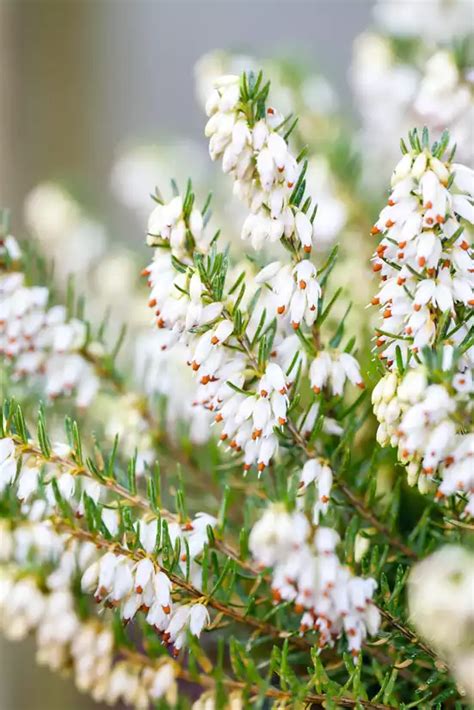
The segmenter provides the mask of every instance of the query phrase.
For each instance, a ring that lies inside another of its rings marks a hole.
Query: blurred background
[[[173,176],[182,184],[188,174],[193,175],[198,193],[211,188],[229,197],[229,185],[223,188],[207,158],[202,100],[213,75],[263,65],[273,80],[276,104],[286,113],[294,107],[302,117],[295,140],[309,144],[315,167],[311,180],[320,204],[319,219],[322,251],[341,239],[344,265],[351,250],[371,251],[366,236],[373,206],[388,180],[400,137],[412,125],[428,124],[435,134],[448,126],[456,132],[460,153],[470,162],[473,149],[473,62],[465,38],[473,29],[473,5],[469,0],[0,0],[0,206],[11,206],[13,231],[21,237],[32,233],[55,264],[59,288],[72,270],[88,292],[93,307],[117,306],[137,328],[146,322],[143,296],[136,296],[138,273],[147,258],[144,237],[150,192]],[[92,701],[77,695],[71,685],[35,665],[32,644],[0,644],[0,710],[71,710],[92,708]],[[354,319],[367,302],[370,289],[369,271],[360,271]],[[238,233],[239,217],[230,205],[217,215],[230,236]],[[345,269],[346,284],[353,286],[359,272]],[[360,169],[359,155],[364,156],[364,170]]]

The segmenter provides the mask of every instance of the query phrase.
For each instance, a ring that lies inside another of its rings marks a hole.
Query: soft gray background
[[[52,177],[82,177],[100,206],[116,145],[131,136],[156,139],[169,132],[195,137],[201,137],[204,118],[195,101],[193,87],[193,64],[204,52],[218,48],[248,50],[257,55],[286,51],[298,52],[335,82],[348,103],[347,74],[353,38],[369,23],[371,0],[109,0],[0,0],[0,52],[0,204],[8,204],[17,211],[26,192],[41,179]]]
[[[0,205],[13,207],[13,226],[21,228],[21,206],[26,192],[39,181],[50,178],[74,178],[86,185],[98,208],[111,210],[107,199],[109,172],[117,145],[131,137],[155,140],[171,134],[200,138],[205,120],[194,99],[193,64],[204,52],[217,48],[247,50],[257,55],[293,50],[300,53],[333,80],[348,107],[347,74],[353,38],[369,24],[371,0],[173,0],[0,0]],[[32,644],[0,644],[0,710],[84,710],[91,706],[88,700],[74,693],[72,686],[34,665]]]

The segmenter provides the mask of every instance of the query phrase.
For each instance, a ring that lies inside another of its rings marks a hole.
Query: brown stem
[[[73,475],[84,475],[95,480],[94,476],[86,467],[77,465],[74,461],[58,455],[52,454],[49,459],[45,459],[40,449],[30,444],[24,444],[14,437],[20,449],[23,453],[31,454],[68,468]],[[223,540],[215,539],[215,547],[223,554],[233,559],[239,566],[257,577],[261,577],[264,582],[271,585],[271,579],[260,569],[250,562],[242,560],[238,552],[230,545]],[[132,505],[151,515],[156,515],[148,501],[140,496],[132,494],[115,480],[109,478],[104,480],[104,484],[112,491],[126,500]],[[435,653],[419,640],[417,636],[400,621],[382,608],[378,607],[382,616],[408,640],[421,648],[434,659],[439,662]],[[160,509],[161,517],[171,522],[180,522],[179,517],[164,509]],[[292,637],[292,643],[295,642],[299,647],[303,647],[300,637]],[[241,619],[245,619],[247,624],[249,617],[238,615]],[[277,629],[279,638],[285,637]],[[307,648],[311,645],[304,641],[304,647]],[[199,591],[195,590],[198,596],[203,596]],[[224,613],[222,608],[213,607]]]
[[[280,641],[290,638],[290,634],[254,617],[243,615],[231,607],[210,596],[206,595],[189,582],[174,573],[164,570],[165,573],[175,586],[181,589],[194,598],[205,600],[205,604],[239,624],[247,626],[264,635]],[[145,552],[138,550],[130,550],[119,543],[107,540],[72,524],[57,516],[52,518],[52,522],[57,532],[63,532],[75,538],[91,542],[98,548],[118,553],[138,562],[146,556]],[[298,636],[292,636],[291,641],[293,645],[303,650],[309,651],[313,645],[305,638]]]
[[[395,617],[388,611],[379,607],[380,614],[409,641],[414,645],[418,646],[422,650],[435,661],[435,663],[439,670],[447,670],[447,666],[426,643],[420,640],[418,636],[410,629],[402,624],[399,619]]]
[[[336,702],[337,706],[351,708],[362,707],[368,710],[391,710],[394,706],[358,699],[346,697],[333,697],[320,693],[311,693],[298,700],[302,704],[314,707],[321,706],[330,699]],[[204,674],[197,676],[184,668],[178,663],[174,662],[177,676],[181,679],[191,683],[195,683],[206,689],[212,690],[216,689],[216,682],[212,676]],[[227,678],[219,679],[220,684],[230,691],[245,692],[249,694],[250,699],[260,697],[261,689],[254,685]],[[144,655],[127,649],[122,649],[122,655],[138,664],[153,668],[159,667],[155,662]],[[270,687],[263,692],[266,697],[284,701],[295,701],[292,692]]]
[[[74,475],[83,475],[94,480],[97,480],[96,476],[86,467],[82,465],[78,465],[75,461],[52,453],[48,459],[45,458],[40,448],[31,444],[25,444],[18,439],[18,437],[13,437],[21,452],[25,454],[30,454],[40,458],[47,462],[53,462],[60,466],[70,469],[70,473]],[[156,514],[148,500],[137,494],[133,494],[126,488],[120,484],[113,478],[104,478],[100,482],[110,490],[125,500],[131,505],[156,518]],[[255,568],[252,564],[241,559],[240,555],[232,546],[225,542],[215,538],[215,547],[223,553],[234,560],[244,569],[258,576],[262,572]],[[162,518],[170,522],[177,523],[182,523],[178,515],[172,513],[164,508],[160,508],[160,514]]]
[[[370,523],[380,533],[385,537],[391,546],[399,550],[410,559],[418,559],[416,552],[407,546],[400,540],[391,533],[390,529],[377,518],[366,506],[363,500],[353,492],[349,486],[337,475],[333,474],[339,488],[361,516]],[[293,423],[289,420],[286,426],[296,444],[300,447],[309,458],[314,458],[316,454],[307,445],[304,439]]]

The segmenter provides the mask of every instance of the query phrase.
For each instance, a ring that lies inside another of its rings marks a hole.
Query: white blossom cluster
[[[377,346],[382,347],[381,355],[391,366],[395,359],[395,347],[399,347],[405,357],[408,349],[418,353],[424,346],[433,344],[436,333],[436,323],[441,313],[448,311],[452,316],[454,325],[460,325],[456,312],[456,305],[473,306],[473,261],[469,238],[469,225],[474,224],[474,172],[461,164],[444,162],[427,149],[406,152],[393,172],[388,203],[381,213],[371,232],[383,236],[373,259],[373,270],[381,276],[381,287],[374,300],[375,305],[379,305],[383,319],[382,331],[388,331],[393,337],[380,335]],[[457,332],[458,342],[465,336],[465,328]]]
[[[261,68],[271,82],[272,100],[284,115],[296,112],[300,118],[297,127],[298,141],[311,146],[316,142],[316,150],[306,175],[309,193],[318,195],[318,238],[314,248],[325,249],[337,239],[348,218],[348,210],[337,179],[323,151],[323,147],[331,140],[338,129],[335,114],[338,107],[338,99],[334,89],[323,75],[308,71],[297,62],[272,58],[268,60],[240,54],[231,54],[218,50],[203,55],[195,65],[196,91],[200,103],[204,109],[209,96],[215,88],[214,83],[220,76],[253,72],[257,75]],[[237,221],[240,214],[233,202],[227,207],[228,217],[222,214],[222,221]]]
[[[294,262],[275,261],[245,279],[247,295],[241,300],[239,289],[222,290],[217,298],[201,269],[196,268],[196,254],[205,261],[211,259],[210,241],[206,234],[206,220],[196,207],[191,192],[158,205],[150,216],[148,242],[156,248],[154,259],[145,271],[151,291],[149,305],[155,312],[157,326],[166,332],[160,347],[166,349],[178,343],[187,347],[187,361],[199,380],[193,402],[214,413],[215,421],[223,424],[221,438],[233,451],[243,455],[244,471],[255,465],[262,472],[277,452],[279,442],[274,430],[286,426],[290,389],[299,371],[310,374],[312,386],[321,388],[330,380],[334,394],[342,395],[345,379],[363,386],[358,363],[350,353],[320,352],[311,365],[295,331],[301,327],[312,328],[318,315],[321,292],[316,266],[308,259],[313,243],[313,225],[308,213],[310,203],[306,200],[304,208],[297,207],[292,195],[299,184],[304,188],[304,168],[300,168],[278,128],[283,119],[274,108],[268,108],[264,117],[253,120],[244,110],[245,93],[239,77],[230,75],[217,79],[206,106],[210,118],[206,127],[212,159],[222,158],[223,169],[234,177],[234,191],[251,210],[241,233],[258,249],[266,243],[284,241],[294,250]],[[265,364],[258,363],[249,340],[270,326],[274,314],[277,318],[272,350]],[[236,334],[232,315],[237,299],[247,320],[247,329],[243,336]],[[259,300],[251,304],[251,287],[261,290]]]
[[[149,557],[144,557],[136,563],[126,555],[107,552],[84,572],[81,584],[83,592],[93,593],[97,602],[103,602],[113,607],[120,607],[120,614],[124,622],[129,622],[139,610],[146,611],[146,621],[160,633],[164,642],[172,647],[174,655],[178,655],[179,651],[185,643],[188,630],[197,637],[210,620],[206,607],[200,603],[185,605],[173,605],[171,594],[173,590],[171,581],[165,572],[157,571],[157,564]]]
[[[407,464],[409,483],[417,483],[422,491],[431,490],[433,481],[439,481],[437,496],[442,497],[458,493],[467,495],[469,501],[465,512],[473,515],[473,476],[474,436],[471,432],[474,354],[472,346],[459,349],[468,337],[469,319],[474,304],[473,287],[474,264],[470,242],[470,226],[474,221],[474,172],[463,165],[443,161],[426,148],[407,152],[395,168],[388,205],[382,210],[372,232],[383,235],[373,260],[373,270],[381,276],[381,287],[372,302],[380,308],[383,323],[376,339],[381,357],[390,371],[379,381],[372,394],[374,410],[380,425],[376,436],[380,444],[398,446],[400,462]],[[432,380],[423,350],[437,344],[442,348],[440,366],[443,376],[438,382]],[[408,373],[400,373],[401,362],[408,366]]]
[[[68,318],[66,310],[62,305],[49,306],[49,290],[45,287],[27,285],[25,275],[20,266],[21,252],[15,239],[9,235],[0,246],[0,260],[9,262],[12,266],[0,269],[0,353],[12,366],[15,379],[40,376],[44,383],[44,390],[49,398],[54,399],[61,395],[75,395],[77,405],[83,409],[90,404],[98,389],[98,380],[93,366],[81,352],[87,341],[87,328],[84,322],[76,318]],[[88,344],[90,349],[100,349],[100,344]]]
[[[245,221],[242,230],[242,238],[250,240],[253,247],[259,250],[266,241],[277,242],[283,237],[289,238],[294,236],[305,252],[310,253],[313,243],[313,225],[305,212],[291,205],[290,199],[299,173],[297,160],[289,150],[287,142],[277,130],[284,117],[272,107],[267,108],[267,115],[253,124],[239,111],[240,93],[240,76],[229,75],[216,80],[215,87],[206,104],[206,112],[210,116],[205,132],[210,139],[209,150],[212,159],[222,158],[223,171],[234,176],[234,192],[250,209],[251,213]]]
[[[331,644],[344,633],[351,653],[357,658],[366,636],[376,634],[380,624],[380,614],[372,599],[377,583],[371,578],[365,579],[352,575],[348,568],[340,563],[336,550],[340,537],[334,529],[318,527],[314,535],[305,515],[299,512],[288,513],[283,506],[276,504],[267,509],[252,529],[249,542],[251,551],[256,561],[264,567],[272,567],[272,587],[275,603],[283,600],[293,602],[296,610],[302,613],[301,626],[302,634],[312,629],[318,631],[320,648]]]
[[[145,554],[139,561],[129,554],[111,551],[90,560],[91,546],[81,548],[82,588],[84,592],[93,593],[97,601],[120,609],[121,618],[126,622],[130,621],[139,610],[147,610],[147,622],[161,632],[164,642],[178,652],[185,642],[188,629],[198,637],[203,627],[209,623],[209,614],[203,604],[174,605],[172,599],[173,585],[166,573],[160,569],[161,557],[155,554],[158,520],[154,518],[149,520],[141,519],[136,523],[137,533]],[[105,504],[107,493],[99,482],[85,476],[74,475],[56,460],[45,465],[34,453],[21,456],[13,439],[7,437],[0,440],[0,494],[10,485],[14,486],[16,495],[21,503],[24,514],[34,523],[38,538],[33,540],[35,547],[42,538],[53,556],[61,552],[61,538],[52,533],[48,517],[54,513],[56,506],[53,478],[63,499],[67,501],[78,517],[84,516],[84,492],[96,503],[101,499]],[[201,554],[207,539],[208,526],[214,527],[217,519],[205,513],[198,513],[193,520],[182,526],[177,522],[170,522],[168,529],[173,548],[178,538],[182,544],[180,562],[183,573],[189,565],[189,578],[198,590],[201,584],[201,568],[193,560]],[[113,537],[118,534],[120,517],[117,508],[110,506],[101,511],[102,522]],[[62,557],[54,576],[64,581],[71,577],[75,563],[74,549],[70,549],[67,555]],[[56,445],[54,451],[60,451],[64,457],[67,447]],[[13,538],[12,543],[18,562],[20,553]],[[32,544],[31,535],[25,542]],[[190,557],[187,561],[187,549]]]
[[[420,491],[424,493],[434,488],[437,481],[437,494],[439,498],[456,494],[465,494],[468,499],[465,514],[474,515],[474,433],[466,433],[458,423],[461,419],[467,426],[472,416],[472,404],[469,398],[473,391],[472,376],[471,372],[456,375],[453,382],[454,388],[457,383],[461,390],[457,391],[440,384],[430,384],[424,367],[410,369],[401,379],[393,372],[385,375],[375,387],[372,396],[375,414],[379,422],[377,441],[383,446],[390,445],[398,447],[398,459],[407,466],[408,481],[410,485],[418,484]]]
[[[206,606],[200,603],[186,604],[175,604],[172,600],[173,585],[166,573],[160,569],[161,556],[152,555],[156,546],[157,520],[139,522],[139,540],[148,554],[137,562],[125,554],[107,552],[86,569],[82,578],[82,591],[89,593],[93,593],[96,601],[120,609],[121,618],[126,622],[130,622],[139,610],[146,612],[146,620],[161,636],[164,643],[172,648],[174,655],[178,655],[180,649],[185,645],[188,631],[198,638],[203,628],[209,624],[210,620]],[[207,525],[215,525],[215,519],[205,514],[198,514],[192,523],[189,523],[185,532],[177,523],[170,525],[170,537],[173,545],[177,539],[188,540],[191,563],[190,579],[194,587],[199,588],[201,583],[200,576],[201,569],[193,560],[201,553],[207,538]],[[181,566],[186,568],[186,551],[181,554]]]
[[[472,166],[474,157],[472,139],[474,75],[470,49],[460,53],[462,46],[472,39],[472,4],[463,0],[432,0],[428,11],[424,1],[404,2],[381,0],[374,8],[376,27],[356,38],[351,74],[353,89],[362,121],[361,140],[365,158],[365,178],[374,190],[378,188],[374,179],[396,156],[394,152],[400,135],[404,134],[414,125],[427,125],[434,136],[438,137],[445,128],[455,137],[458,157]]]
[[[474,657],[472,646],[472,626],[474,622],[474,555],[468,548],[457,545],[446,545],[414,566],[409,576],[408,597],[410,617],[417,630],[448,663],[455,676],[461,691],[472,702],[474,698],[474,680],[472,672]]]
[[[133,660],[118,660],[113,633],[111,626],[96,618],[81,619],[76,609],[74,595],[68,587],[44,592],[39,581],[34,575],[25,576],[21,569],[13,565],[2,567],[0,574],[0,628],[8,639],[16,641],[34,633],[37,646],[36,656],[38,663],[56,671],[71,674],[78,689],[91,695],[95,701],[113,705],[121,701],[139,710],[146,710],[162,697],[172,704],[176,702],[177,691],[175,667],[171,661],[166,661],[156,668],[142,666]]]

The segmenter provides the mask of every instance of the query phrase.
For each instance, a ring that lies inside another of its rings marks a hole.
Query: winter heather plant
[[[427,129],[411,131],[393,172],[387,200],[366,239],[372,246],[374,329],[371,355],[362,331],[350,332],[348,295],[331,278],[338,251],[318,250],[318,195],[308,194],[306,176],[311,167],[306,150],[292,148],[297,120],[278,111],[262,72],[220,76],[207,98],[209,153],[227,175],[221,179],[243,205],[244,255],[229,250],[225,235],[211,226],[211,197],[200,203],[190,182],[154,193],[148,225],[148,303],[157,334],[142,369],[162,384],[171,374],[153,361],[165,352],[183,374],[173,380],[165,398],[142,391],[120,367],[118,354],[124,334],[111,346],[104,326],[85,319],[83,302],[70,285],[64,298],[49,287],[52,276],[28,239],[16,242],[3,215],[0,254],[0,351],[2,355],[3,401],[0,429],[0,626],[9,640],[35,635],[39,663],[71,675],[78,688],[100,701],[140,708],[408,708],[462,708],[473,698],[473,557],[467,544],[474,513],[473,348],[473,265],[470,239],[473,217],[474,174],[457,160],[447,132],[433,144]],[[208,435],[195,445],[185,424],[166,426],[165,407],[182,397]],[[111,408],[122,417],[122,437],[112,437],[106,420]]]

